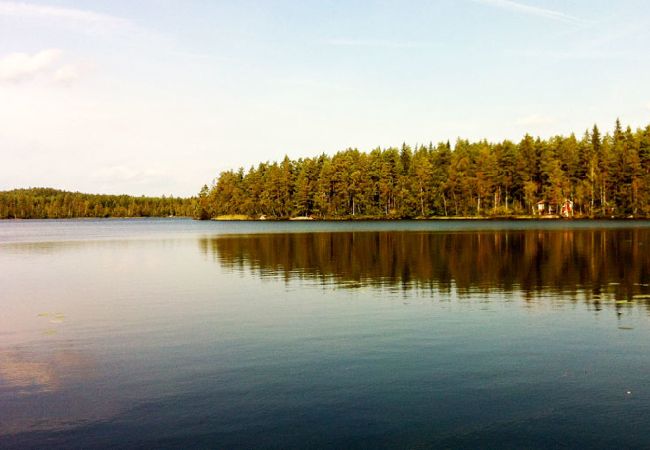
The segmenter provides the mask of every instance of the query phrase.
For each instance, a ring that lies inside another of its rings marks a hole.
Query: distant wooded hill
[[[312,216],[318,218],[398,218],[444,216],[490,216],[539,214],[539,205],[560,205],[573,201],[573,214],[580,216],[650,216],[650,126],[633,131],[629,126],[624,130],[618,120],[613,133],[602,136],[597,126],[587,131],[579,138],[572,134],[568,137],[558,136],[545,140],[527,135],[518,143],[506,140],[496,143],[458,139],[453,147],[448,142],[411,147],[405,144],[400,148],[375,149],[367,154],[350,148],[335,154],[295,160],[285,157],[282,162],[262,163],[247,170],[227,171],[220,174],[211,188],[204,186],[199,195],[198,215],[203,218],[225,215],[245,215],[251,217],[286,218],[294,216]]]
[[[137,197],[125,195],[107,195],[70,192],[48,188],[31,188],[0,192],[0,218],[10,218],[31,219],[38,218],[111,217],[156,217],[179,216],[194,216],[197,204],[195,198],[154,197]]]

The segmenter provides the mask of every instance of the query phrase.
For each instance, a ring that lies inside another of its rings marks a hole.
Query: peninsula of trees
[[[602,135],[596,125],[581,136],[556,136],[545,140],[527,135],[518,143],[507,140],[496,143],[458,139],[452,147],[449,142],[411,147],[405,144],[398,148],[377,148],[367,153],[350,148],[335,154],[292,160],[286,157],[280,162],[262,163],[246,171],[242,169],[222,172],[210,188],[204,186],[198,197],[197,217],[203,219],[231,215],[253,218],[289,218],[299,216],[327,219],[362,218],[421,218],[447,216],[526,216],[539,214],[539,204],[558,205],[571,200],[575,217],[650,217],[650,126],[640,129],[623,128],[617,119],[613,133]]]
[[[72,218],[141,217],[195,216],[197,206],[195,198],[153,197],[137,197],[125,195],[107,195],[70,192],[48,188],[29,188],[0,192],[0,219]]]

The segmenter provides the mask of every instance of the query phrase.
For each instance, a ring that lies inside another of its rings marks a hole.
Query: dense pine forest
[[[367,153],[352,148],[334,154],[293,160],[286,157],[280,162],[266,162],[250,168],[222,172],[211,187],[203,186],[197,198],[155,197],[89,194],[45,188],[18,189],[0,192],[0,218],[145,217],[185,216],[206,219],[222,216],[280,219],[295,217],[330,219],[527,216],[558,212],[562,204],[572,201],[572,217],[650,217],[650,125],[643,129],[623,128],[618,120],[613,132],[602,135],[596,125],[579,138],[572,134],[568,137],[558,136],[545,140],[527,135],[518,143],[506,140],[498,143],[458,139],[453,146],[448,142],[411,147],[405,144],[398,148],[377,148]]]
[[[452,147],[449,142],[411,147],[405,144],[398,148],[377,148],[367,153],[352,148],[329,155],[293,160],[286,157],[280,162],[265,162],[253,168],[222,172],[211,187],[204,186],[199,195],[198,216],[202,218],[229,215],[242,215],[254,218],[288,218],[296,216],[309,216],[317,218],[404,218],[454,216],[500,216],[533,215],[551,211],[550,207],[571,201],[573,206],[571,215],[575,217],[650,217],[650,125],[644,129],[623,128],[618,120],[612,133],[602,135],[596,125],[581,136],[556,136],[546,140],[525,135],[518,144],[507,140],[496,143],[458,139]],[[540,212],[540,202],[550,208]]]
[[[192,198],[188,199],[169,197],[137,197],[125,195],[111,195],[89,194],[70,192],[48,188],[29,188],[0,192],[0,219],[14,218],[23,219],[46,218],[70,218],[77,217],[90,218],[119,217],[156,217],[179,216],[194,216],[196,211],[196,199]]]

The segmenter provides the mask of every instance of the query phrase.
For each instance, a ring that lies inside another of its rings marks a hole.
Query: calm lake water
[[[650,448],[650,222],[499,222],[493,221],[316,223],[260,222],[230,223],[154,220],[0,221],[0,448],[81,448],[95,447],[190,448],[382,448]]]

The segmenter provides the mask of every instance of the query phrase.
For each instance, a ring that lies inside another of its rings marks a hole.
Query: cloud
[[[55,64],[60,58],[62,51],[58,49],[47,49],[31,55],[26,53],[12,53],[0,59],[0,81],[18,82],[34,78],[44,73],[52,71]]]
[[[26,18],[35,18],[58,19],[94,25],[113,27],[120,27],[129,25],[129,21],[125,19],[109,15],[81,9],[49,6],[21,2],[5,1],[0,1],[0,16],[4,16]]]
[[[648,57],[643,54],[636,52],[626,50],[622,51],[608,51],[603,49],[575,48],[571,49],[555,50],[532,49],[509,51],[507,53],[512,55],[540,59],[573,60],[619,60],[640,62],[644,61],[648,61]]]
[[[0,58],[0,83],[13,83],[15,84],[40,80],[69,85],[79,80],[82,74],[92,69],[91,65],[87,63],[83,64],[63,64],[62,57],[65,53],[59,49],[46,49],[33,54],[23,53],[12,53]]]
[[[128,183],[140,185],[143,184],[147,184],[166,179],[167,175],[165,171],[152,168],[142,169],[138,169],[128,166],[119,165],[115,166],[105,167],[98,170],[92,174],[92,178],[99,181],[111,183]]]
[[[515,124],[519,126],[533,126],[548,125],[553,123],[556,121],[553,117],[540,115],[538,114],[533,114],[519,119],[515,121]]]
[[[65,84],[69,84],[78,80],[80,76],[80,71],[78,66],[70,64],[59,68],[53,73],[53,78],[56,82]]]
[[[554,10],[528,5],[511,0],[474,0],[475,2],[507,10],[518,13],[531,15],[557,21],[576,24],[587,24],[589,21]]]
[[[336,46],[359,47],[395,48],[421,48],[434,46],[435,44],[427,42],[405,41],[374,40],[372,39],[356,39],[338,38],[324,41],[324,44]]]
[[[0,0],[0,20],[5,16],[16,23],[28,23],[34,27],[49,27],[53,26],[71,32],[106,38],[128,40],[129,45],[133,45],[135,41],[146,44],[170,47],[170,39],[154,31],[143,28],[136,23],[129,19],[85,9],[44,5],[32,3]]]

